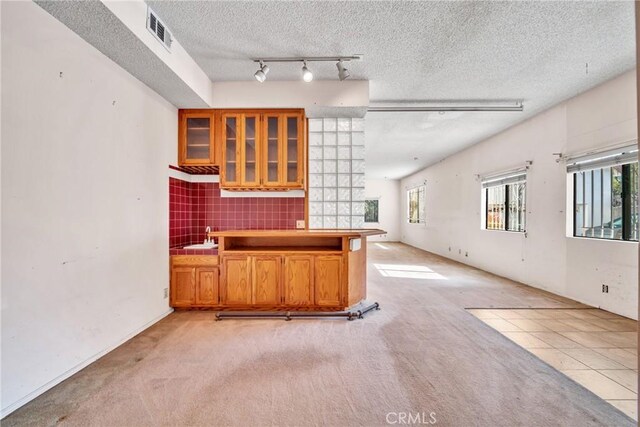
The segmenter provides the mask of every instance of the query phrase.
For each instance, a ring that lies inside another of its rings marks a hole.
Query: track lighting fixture
[[[261,83],[264,82],[269,71],[269,67],[261,61],[260,62],[260,67],[259,69],[254,75],[257,81]]]
[[[304,61],[302,69],[303,80],[308,83],[309,81],[310,83],[313,79],[313,75],[311,71],[308,68],[306,64],[306,61]]]
[[[338,72],[339,80],[342,81],[346,79],[350,76],[350,74],[348,70],[344,65],[344,64],[341,58],[337,63],[336,65],[338,69]]]
[[[351,56],[317,57],[305,57],[283,58],[265,58],[253,59],[253,62],[260,63],[260,68],[254,75],[257,81],[264,82],[266,78],[269,68],[265,63],[270,62],[278,62],[282,63],[287,62],[303,62],[302,72],[303,80],[306,82],[311,82],[314,77],[307,64],[307,62],[335,62],[338,69],[338,75],[340,82],[350,77],[350,73],[343,63],[350,61],[362,60],[363,55],[353,55]]]

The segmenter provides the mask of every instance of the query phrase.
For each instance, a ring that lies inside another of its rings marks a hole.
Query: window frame
[[[632,179],[631,165],[638,164],[638,160],[634,162],[626,163],[621,164],[621,198],[622,204],[621,215],[621,238],[617,239],[612,237],[586,236],[577,234],[578,225],[576,219],[576,213],[578,185],[577,186],[578,174],[598,170],[602,171],[604,169],[611,168],[614,166],[606,166],[598,167],[593,169],[579,170],[571,172],[572,176],[571,180],[573,188],[572,195],[572,207],[571,211],[572,237],[582,239],[590,239],[617,242],[624,242],[637,243],[639,239],[632,239],[633,230],[632,229],[633,203],[631,191],[632,183]],[[614,219],[610,218],[613,224]],[[640,163],[637,167],[640,167]]]
[[[484,192],[484,225],[483,229],[487,231],[498,231],[516,233],[526,233],[527,231],[526,211],[527,207],[527,180],[526,178],[521,181],[487,186],[483,188]],[[513,230],[509,229],[509,223],[510,211],[509,207],[510,199],[510,186],[524,184],[524,195],[523,199],[524,205],[524,227],[520,230]],[[504,228],[489,228],[489,189],[499,187],[504,187]]]
[[[407,218],[406,220],[408,224],[415,225],[419,225],[426,226],[426,181],[425,183],[412,186],[407,188],[406,191],[407,206],[406,209]],[[421,187],[424,195],[424,205],[422,207],[418,204],[418,222],[411,222],[411,201],[410,194],[413,190],[418,191],[418,203],[420,199],[419,195]]]
[[[366,197],[365,200],[365,210],[364,223],[369,224],[379,224],[380,222],[380,201],[379,203],[380,198],[378,197]],[[376,202],[376,207],[375,211],[376,215],[376,221],[367,221],[366,218],[366,206],[367,202]]]

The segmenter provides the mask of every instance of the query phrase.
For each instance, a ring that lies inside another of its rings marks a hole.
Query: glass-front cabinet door
[[[302,189],[305,172],[305,141],[304,114],[291,111],[276,111],[253,112],[231,111],[221,114],[219,137],[222,141],[221,156],[221,187],[229,189],[279,190]]]
[[[214,114],[211,112],[206,112],[180,111],[179,155],[179,163],[181,166],[198,165],[211,165],[215,164],[214,135]]]
[[[240,153],[241,125],[242,117],[238,114],[224,114],[222,118],[223,164],[223,169],[221,179],[223,185],[230,186],[236,186],[240,185],[240,175],[239,171]]]
[[[304,148],[303,143],[303,138],[302,119],[300,115],[293,115],[287,114],[283,116],[284,125],[283,134],[283,159],[284,173],[282,185],[288,188],[297,188],[302,187],[303,179],[303,152]]]
[[[259,147],[260,141],[259,135],[260,123],[260,115],[242,115],[243,123],[242,130],[242,138],[240,142],[241,178],[241,185],[244,187],[258,187],[260,183]]]
[[[263,184],[267,186],[280,186],[283,180],[282,153],[282,132],[281,119],[280,115],[274,114],[266,114],[263,119],[264,146],[263,155]]]

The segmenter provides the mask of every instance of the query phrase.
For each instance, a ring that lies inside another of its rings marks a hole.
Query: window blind
[[[526,182],[526,177],[527,169],[523,167],[522,169],[514,170],[500,174],[490,176],[482,177],[481,184],[482,182],[482,188],[486,188],[511,184]]]
[[[567,173],[571,173],[608,167],[636,162],[638,161],[638,147],[636,143],[622,147],[596,152],[587,153],[583,155],[573,156],[568,156],[566,160],[567,168]]]

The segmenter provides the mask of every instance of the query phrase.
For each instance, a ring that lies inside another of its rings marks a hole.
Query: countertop
[[[305,229],[294,229],[290,230],[237,230],[215,231],[208,234],[209,237],[307,237],[363,237],[377,235],[386,234],[386,231],[379,229],[315,229],[311,230]]]

